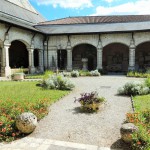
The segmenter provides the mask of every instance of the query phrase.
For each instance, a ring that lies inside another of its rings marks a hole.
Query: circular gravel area
[[[117,93],[118,88],[124,85],[126,82],[131,81],[140,80],[135,78],[128,78],[124,76],[102,76],[100,77],[86,77],[72,78],[76,86],[73,92],[51,106],[49,114],[42,120],[40,122],[38,126],[34,132],[29,136],[40,138],[47,138],[55,140],[67,141],[71,142],[87,144],[96,145],[101,147],[122,148],[128,149],[126,145],[120,140],[120,128],[126,117],[125,114],[132,111],[131,102],[129,97],[118,96]],[[74,97],[79,97],[81,92],[90,92],[96,90],[99,94],[101,96],[105,97],[107,101],[105,105],[102,107],[98,113],[91,114],[87,113],[81,113],[79,110],[80,103],[74,103]]]

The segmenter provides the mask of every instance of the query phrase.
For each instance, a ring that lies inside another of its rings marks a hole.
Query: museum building
[[[39,73],[49,69],[55,70],[56,69],[72,71],[71,70],[83,69],[83,64],[86,63],[88,70],[102,69],[108,72],[126,72],[129,70],[133,70],[144,71],[150,68],[150,15],[104,16],[93,16],[71,17],[48,21],[38,12],[34,9],[28,0],[0,0],[0,76],[8,76],[12,74],[15,69],[24,68],[30,73]]]

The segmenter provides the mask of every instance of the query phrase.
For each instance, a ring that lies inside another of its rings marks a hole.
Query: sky
[[[133,15],[150,14],[150,0],[29,0],[30,2],[36,10],[37,10],[48,20],[53,20],[61,18],[77,16],[96,16],[115,15]]]

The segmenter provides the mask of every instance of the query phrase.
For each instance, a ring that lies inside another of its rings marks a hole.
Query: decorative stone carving
[[[132,141],[132,134],[138,131],[138,128],[132,123],[125,123],[127,124],[123,124],[120,130],[122,140],[126,143],[131,143]]]
[[[29,133],[33,132],[37,125],[37,117],[32,113],[24,112],[26,113],[23,113],[17,117],[16,123],[16,127],[19,128],[17,129],[23,133],[29,134]]]

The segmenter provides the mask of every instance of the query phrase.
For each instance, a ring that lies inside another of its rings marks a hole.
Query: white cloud
[[[111,3],[115,0],[105,0],[106,2]]]
[[[116,6],[109,7],[99,6],[96,8],[96,13],[94,14],[91,15],[108,15],[123,14],[138,14],[136,15],[145,14],[150,14],[150,0],[138,0],[135,2],[130,2]]]
[[[91,7],[93,6],[92,1],[93,0],[37,0],[38,5],[52,5],[55,9],[58,5],[59,6],[63,8],[76,8],[76,9],[78,8]]]

